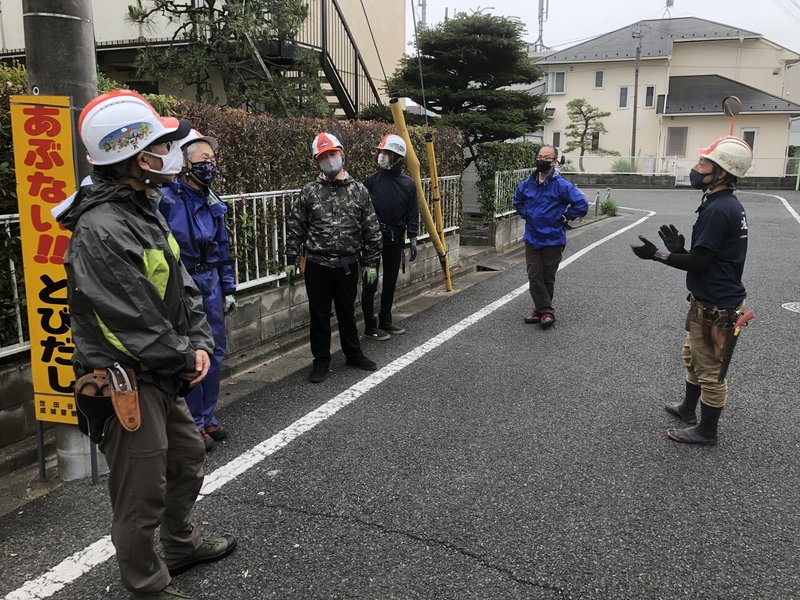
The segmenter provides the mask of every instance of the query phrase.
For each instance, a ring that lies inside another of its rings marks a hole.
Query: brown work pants
[[[530,294],[534,303],[534,307],[538,314],[548,313],[553,314],[552,300],[554,295],[554,285],[557,271],[561,261],[564,246],[560,245],[543,247],[535,250],[526,243],[526,260]]]
[[[200,533],[190,521],[190,514],[203,481],[204,444],[183,398],[164,392],[152,384],[140,382],[139,393],[142,422],[140,429],[134,432],[127,432],[114,417],[98,449],[105,455],[110,471],[109,488],[113,512],[112,537],[123,584],[131,591],[160,591],[168,585],[171,579],[165,562],[174,563],[193,552],[201,542]],[[154,531],[159,526],[164,553],[164,561],[154,550]]]
[[[691,384],[701,386],[701,402],[709,406],[721,408],[726,404],[728,389],[727,379],[722,382],[718,382],[721,365],[721,361],[715,355],[713,344],[706,340],[703,335],[703,305],[693,300],[688,312],[685,326],[687,334],[682,350],[682,356],[686,371],[686,381]],[[745,306],[743,302],[739,309],[740,310]]]

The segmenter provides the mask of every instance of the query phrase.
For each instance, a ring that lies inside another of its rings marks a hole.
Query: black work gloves
[[[685,239],[683,235],[679,233],[677,229],[674,225],[670,224],[671,225],[662,225],[659,230],[659,235],[664,243],[668,251],[672,253],[686,253],[685,244]]]
[[[639,234],[638,238],[644,244],[641,246],[635,246],[631,245],[632,250],[637,257],[647,260],[655,260],[655,256],[657,251],[657,247],[643,236]]]

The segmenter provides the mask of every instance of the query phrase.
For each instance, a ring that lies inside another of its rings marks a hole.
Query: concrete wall
[[[506,251],[523,239],[525,228],[525,220],[514,214],[496,220],[489,225],[489,238],[490,242],[498,253]]]
[[[223,377],[240,369],[267,361],[270,354],[296,343],[307,343],[309,317],[305,287],[301,281],[292,286],[284,284],[276,288],[245,292],[237,295],[239,308],[227,318],[229,345],[229,356],[223,364]],[[36,421],[34,416],[30,358],[27,354],[14,362],[0,366],[0,447],[4,447],[34,434]],[[417,260],[406,265],[406,272],[399,275],[397,295],[403,295],[403,289],[422,282],[441,278],[441,265],[432,243],[420,242]],[[460,263],[460,246],[458,233],[446,236],[450,266],[454,268]],[[363,330],[360,309],[356,309],[360,330]]]

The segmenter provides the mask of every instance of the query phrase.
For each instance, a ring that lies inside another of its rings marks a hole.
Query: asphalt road
[[[222,407],[221,418],[233,435],[208,457],[207,476],[223,483],[196,505],[195,517],[209,533],[232,532],[239,536],[239,550],[222,562],[198,567],[175,580],[197,598],[247,599],[274,598],[383,598],[768,599],[800,598],[800,483],[797,385],[800,314],[780,307],[800,300],[800,222],[776,196],[739,192],[748,213],[750,244],[744,281],[757,319],[743,332],[729,375],[731,393],[720,423],[720,444],[712,448],[686,447],[667,440],[665,429],[676,424],[661,407],[682,397],[683,379],[680,355],[686,309],[684,273],[635,258],[628,247],[641,233],[658,242],[657,226],[672,222],[689,237],[699,196],[693,191],[615,191],[613,198],[629,211],[572,232],[556,287],[556,325],[546,332],[521,321],[530,308],[521,253],[509,270],[477,275],[478,283],[400,321],[409,332],[388,342],[364,342],[370,356],[387,368],[367,378],[335,356],[332,376],[322,386],[307,383],[308,350],[279,366],[264,387]],[[126,598],[113,558],[103,561],[70,583],[45,587],[39,578],[72,554],[78,566],[88,561],[86,548],[109,534],[110,509],[106,486],[74,481],[0,519],[0,593],[9,598]],[[568,262],[578,252],[651,214],[658,214]],[[256,446],[248,464],[236,470],[230,462]],[[798,194],[779,192],[796,212],[800,210]],[[29,581],[37,595],[23,595],[20,588]],[[303,416],[324,405],[314,419]]]

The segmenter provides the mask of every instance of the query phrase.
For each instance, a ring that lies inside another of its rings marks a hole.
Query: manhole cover
[[[800,302],[788,302],[790,303],[786,303],[782,304],[782,307],[787,310],[800,313]]]

